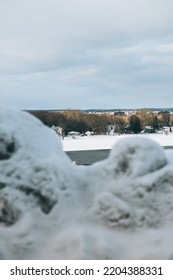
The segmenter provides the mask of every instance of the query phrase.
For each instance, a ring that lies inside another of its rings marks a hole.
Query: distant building
[[[124,116],[125,114],[125,112],[123,111],[116,111],[115,110],[114,115],[119,116]]]
[[[154,131],[153,127],[149,126],[145,126],[143,130],[140,132],[141,134],[146,133],[155,133],[155,129]]]
[[[107,134],[109,135],[113,135],[115,133],[116,125],[107,125]]]
[[[68,136],[72,136],[73,137],[81,135],[80,134],[80,132],[74,131],[70,131],[69,133],[68,131]]]
[[[54,126],[54,125],[50,128],[55,131],[55,133],[61,136],[63,136],[63,131],[62,127],[58,126]]]
[[[93,132],[91,131],[86,131],[85,134],[87,136],[93,135]]]

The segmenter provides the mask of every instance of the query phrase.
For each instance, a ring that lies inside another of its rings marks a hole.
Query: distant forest
[[[121,111],[119,112],[104,112],[100,113],[92,112],[86,112],[78,110],[56,111],[44,111],[46,110],[27,111],[42,121],[46,125],[50,127],[54,126],[58,126],[62,128],[65,135],[72,131],[77,131],[81,133],[85,133],[86,131],[90,131],[96,134],[106,134],[108,131],[108,126],[114,126],[117,133],[138,133],[142,131],[145,127],[149,127],[154,131],[161,129],[165,126],[169,127],[173,126],[173,114],[169,111],[158,111],[157,113],[152,110],[138,110],[130,113]]]

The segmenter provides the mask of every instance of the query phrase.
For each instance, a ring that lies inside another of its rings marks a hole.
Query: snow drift
[[[173,222],[173,156],[171,151],[167,152],[158,144],[152,140],[141,137],[126,137],[115,144],[107,159],[89,166],[74,166],[68,157],[62,150],[61,141],[54,133],[37,119],[27,113],[3,106],[0,106],[0,259],[7,259],[173,259]]]

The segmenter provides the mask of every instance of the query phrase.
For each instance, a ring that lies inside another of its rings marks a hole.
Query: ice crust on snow
[[[12,108],[0,106],[0,259],[7,259],[173,259],[173,249],[170,245],[173,241],[173,153],[166,151],[159,144],[152,140],[142,137],[125,137],[114,145],[108,158],[89,166],[74,166],[62,149],[61,141],[54,133],[37,119],[27,113],[18,111]]]

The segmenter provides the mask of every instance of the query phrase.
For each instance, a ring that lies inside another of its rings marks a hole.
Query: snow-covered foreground
[[[107,159],[89,166],[74,166],[62,150],[61,142],[54,133],[29,114],[1,106],[0,111],[0,259],[7,259],[173,259],[173,155],[172,151],[165,150],[157,143],[147,137],[126,137],[115,143]]]
[[[65,137],[63,141],[62,140],[63,150],[66,151],[89,150],[106,149],[112,149],[112,148],[116,142],[120,140],[128,137],[130,139],[142,137],[153,140],[160,144],[162,146],[172,146],[173,148],[173,133],[171,133],[167,135],[163,134],[148,134],[128,135],[117,135],[113,136],[109,135],[95,136],[88,136],[80,137],[76,136],[75,138],[69,137]]]

